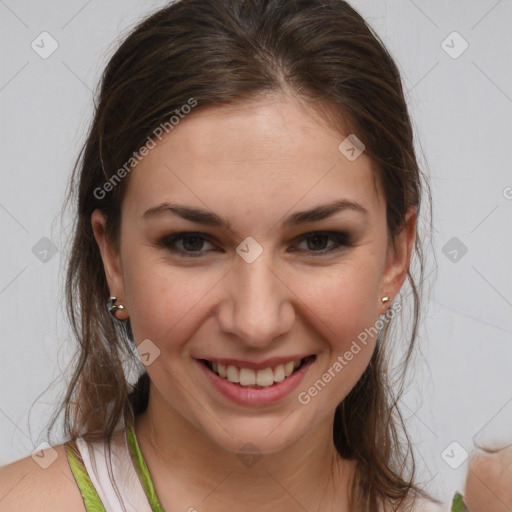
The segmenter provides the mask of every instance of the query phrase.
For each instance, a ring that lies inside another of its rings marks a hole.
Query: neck
[[[292,444],[276,453],[245,456],[224,449],[166,404],[161,396],[155,396],[153,387],[147,410],[136,418],[135,426],[136,436],[162,506],[167,510],[193,510],[223,511],[230,509],[248,512],[264,510],[331,511],[349,511],[349,494],[356,463],[340,458],[332,440],[332,422],[319,425]]]

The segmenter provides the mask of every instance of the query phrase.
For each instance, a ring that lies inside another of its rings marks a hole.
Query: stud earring
[[[116,305],[115,302],[117,301],[117,297],[113,296],[110,296],[107,302],[107,308],[110,314],[115,318],[115,311],[125,309],[123,305],[119,304],[120,305]]]
[[[389,295],[381,298],[382,303],[385,303],[389,301],[390,299]]]

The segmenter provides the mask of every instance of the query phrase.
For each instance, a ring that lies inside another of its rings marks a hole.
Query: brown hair
[[[78,158],[70,182],[70,197],[77,198],[77,212],[66,283],[68,314],[79,346],[67,392],[56,414],[64,410],[64,434],[73,440],[80,435],[87,441],[103,439],[109,442],[120,418],[129,423],[148,406],[149,376],[137,359],[129,322],[115,322],[105,308],[109,293],[100,253],[91,230],[91,214],[98,207],[108,218],[107,233],[115,248],[119,248],[120,208],[129,175],[101,194],[96,192],[104,186],[161,125],[192,98],[197,102],[194,112],[213,106],[244,103],[274,92],[292,92],[315,107],[333,124],[347,127],[363,141],[385,191],[388,229],[391,239],[402,230],[407,209],[415,205],[419,211],[422,193],[422,177],[413,146],[413,133],[397,66],[377,35],[348,3],[338,0],[183,0],[170,4],[139,23],[124,40],[104,69],[94,116],[87,139]],[[334,421],[334,442],[341,457],[357,459],[357,470],[353,485],[351,510],[374,512],[381,502],[406,508],[412,496],[429,496],[416,485],[413,452],[398,405],[404,380],[392,381],[388,362],[390,321],[383,326],[371,362],[353,389],[336,409]],[[412,329],[400,367],[404,373],[413,352],[418,327],[424,267],[421,236],[416,236],[413,256],[419,265],[419,280],[416,284],[409,269],[407,275],[413,298]],[[126,363],[135,363],[139,376],[133,384],[126,376]],[[405,443],[399,438],[405,432]]]

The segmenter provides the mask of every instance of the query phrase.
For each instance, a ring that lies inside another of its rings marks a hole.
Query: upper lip
[[[293,356],[277,357],[270,358],[260,362],[249,361],[236,359],[218,358],[213,357],[196,358],[200,360],[205,360],[222,364],[229,367],[230,365],[241,368],[246,368],[255,370],[259,370],[271,367],[274,367],[280,364],[285,364],[289,362],[300,360],[310,356],[314,356],[314,354],[308,353],[310,354],[297,355]]]

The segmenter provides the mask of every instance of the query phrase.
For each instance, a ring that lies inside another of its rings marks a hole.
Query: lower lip
[[[196,360],[203,372],[215,388],[226,397],[241,405],[263,405],[277,402],[292,392],[301,382],[305,374],[316,359],[316,356],[308,361],[301,367],[288,377],[282,381],[267,388],[244,387],[230,382],[219,376],[207,367],[203,362]]]

